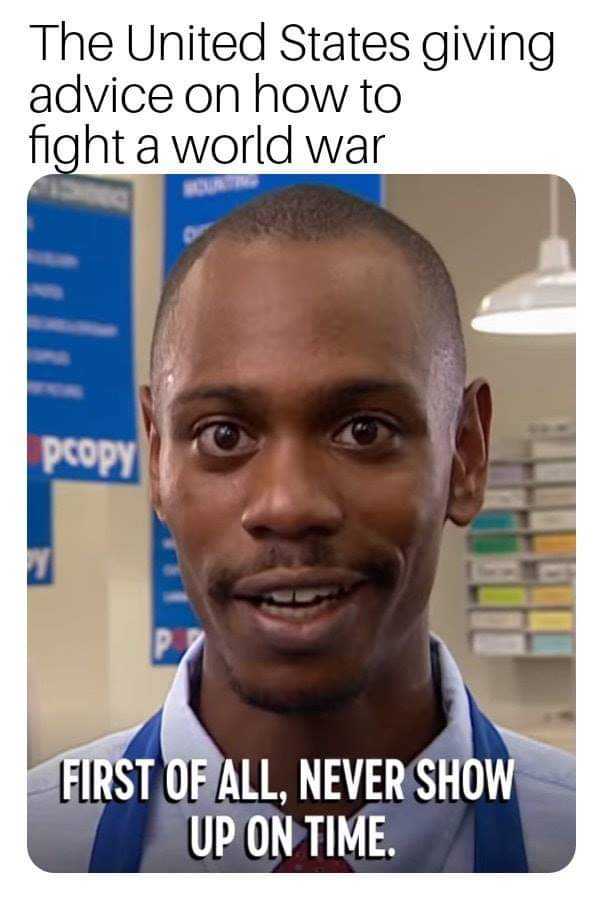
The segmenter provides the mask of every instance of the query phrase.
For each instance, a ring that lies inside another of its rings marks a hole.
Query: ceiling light
[[[576,327],[575,289],[576,281],[575,271],[571,269],[569,246],[568,241],[560,236],[558,230],[558,177],[550,176],[550,236],[541,242],[538,269],[520,276],[502,285],[484,297],[471,324],[474,329],[483,332],[506,334],[564,334],[575,333]]]

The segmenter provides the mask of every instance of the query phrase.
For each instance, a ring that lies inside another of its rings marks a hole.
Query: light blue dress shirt
[[[203,636],[194,641],[179,666],[164,705],[161,738],[163,759],[207,759],[206,782],[196,803],[166,801],[159,792],[152,799],[141,872],[270,872],[279,864],[279,858],[249,858],[244,850],[243,829],[252,815],[278,815],[277,806],[252,802],[216,803],[213,798],[224,757],[191,708],[191,684],[202,653]],[[385,817],[384,848],[395,848],[394,858],[365,860],[346,856],[354,872],[472,872],[474,840],[472,810],[466,802],[419,802],[414,796],[413,764],[406,767],[403,802],[367,804],[360,812]],[[575,762],[573,756],[499,727],[515,766],[515,777],[530,872],[553,872],[566,866],[573,856],[575,837]],[[50,760],[30,771],[28,802],[29,854],[36,865],[48,871],[87,872],[96,827],[104,804],[59,802],[59,763],[64,757],[120,759],[138,727],[111,735]],[[463,681],[456,663],[443,643],[436,639],[441,675],[441,691],[447,726],[417,758],[466,760],[472,756],[471,722]],[[199,860],[188,855],[188,816],[227,814],[234,818],[238,833],[221,859],[209,857]],[[303,826],[294,822],[294,846],[306,837]]]

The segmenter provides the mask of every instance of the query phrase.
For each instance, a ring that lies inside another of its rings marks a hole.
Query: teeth
[[[299,622],[309,619],[327,610],[331,605],[331,599],[324,599],[317,604],[308,606],[303,608],[295,607],[285,607],[281,605],[272,604],[266,601],[262,601],[259,606],[260,611],[275,616]]]
[[[296,603],[305,604],[309,604],[317,600],[335,596],[345,591],[341,587],[331,586],[313,587],[290,589],[280,589],[266,594],[262,597],[264,601],[282,604],[291,604]]]
[[[295,590],[280,589],[266,595],[265,598],[270,601],[286,603],[292,603],[295,599]]]
[[[322,599],[327,597],[336,595],[341,591],[339,587],[330,586],[332,587],[300,588],[295,590],[295,602],[309,603],[318,598]]]

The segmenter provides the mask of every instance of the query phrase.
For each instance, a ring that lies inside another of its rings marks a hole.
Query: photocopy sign
[[[30,191],[28,203],[28,475],[37,477],[109,482],[137,482],[138,470],[133,365],[131,286],[131,221],[132,191],[129,183],[68,176],[48,176],[36,182]]]
[[[263,175],[248,174],[244,175],[167,175],[165,182],[165,273],[169,271],[185,248],[218,219],[257,195],[298,183],[317,183],[331,185],[377,203],[383,202],[383,178],[377,175]],[[153,607],[152,660],[154,664],[177,664],[183,653],[200,631],[200,625],[188,601],[180,577],[174,545],[168,529],[153,515],[152,547],[153,569]]]
[[[28,585],[47,585],[53,583],[52,505],[52,486],[50,482],[42,480],[29,480],[27,494],[27,567]]]

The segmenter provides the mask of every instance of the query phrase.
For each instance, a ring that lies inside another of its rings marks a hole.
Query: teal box
[[[571,634],[560,634],[546,633],[540,634],[536,633],[532,635],[532,653],[537,654],[564,655],[573,655],[573,638]]]
[[[512,530],[518,528],[518,517],[516,513],[509,511],[492,511],[490,512],[482,512],[471,522],[471,528],[478,531],[491,530]]]

